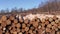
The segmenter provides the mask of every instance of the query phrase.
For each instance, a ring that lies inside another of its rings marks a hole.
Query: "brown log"
[[[20,23],[22,23],[24,21],[21,17],[21,19],[19,19]]]
[[[46,32],[51,32],[50,28],[46,28]]]
[[[49,21],[52,22],[53,20],[52,16],[51,18],[50,16]]]
[[[1,25],[3,27],[5,27],[6,26],[6,22],[2,22]]]
[[[34,32],[30,29],[29,32],[30,33]]]
[[[45,24],[48,25],[49,23],[49,21],[45,21]]]
[[[21,26],[20,22],[19,24],[18,22],[16,25],[17,28],[20,28]]]
[[[38,22],[34,22],[33,25],[33,26],[37,28],[38,26]]]
[[[8,25],[12,23],[11,22],[8,18],[8,20],[6,20],[6,24]]]
[[[0,28],[0,34],[4,33],[3,32]]]
[[[55,30],[53,30],[52,29],[51,34],[55,34]]]
[[[57,34],[60,34],[60,31],[57,31]]]
[[[54,20],[52,23],[51,21],[51,25],[54,25],[55,24]]]
[[[52,25],[50,24],[47,25],[48,28],[52,28]]]
[[[56,15],[54,15],[53,18],[55,21],[57,19]]]
[[[22,34],[22,32],[17,33],[20,34]]]
[[[57,27],[60,29],[60,26]]]
[[[59,23],[59,20],[55,20],[55,23]]]
[[[29,20],[27,19],[25,19],[24,22],[26,24],[28,24]]]
[[[7,30],[6,34],[10,34]]]
[[[47,20],[45,21],[49,20],[49,17],[46,16],[45,20]]]
[[[15,19],[14,16],[10,16],[9,18],[10,20],[14,20]]]
[[[25,27],[25,28],[26,33],[29,29],[29,27]]]
[[[26,24],[23,23],[22,26],[23,30],[26,26]]]
[[[18,20],[16,19],[14,19],[14,23],[18,23]]]
[[[20,28],[17,28],[17,32],[20,32],[21,31]]]
[[[43,24],[45,21],[45,19],[43,17],[41,21]]]
[[[6,21],[7,19],[6,15],[3,15],[1,18],[2,21]]]
[[[17,34],[16,30],[15,32],[14,30],[13,34]]]

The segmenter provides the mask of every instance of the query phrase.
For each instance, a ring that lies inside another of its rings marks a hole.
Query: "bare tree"
[[[17,13],[17,8],[15,7],[16,8],[12,8],[11,13]]]
[[[5,13],[5,9],[4,11],[2,8],[1,13]]]
[[[18,11],[18,12],[22,12],[23,10],[23,8],[19,8]]]
[[[8,8],[4,11],[7,13],[9,13],[9,9]]]

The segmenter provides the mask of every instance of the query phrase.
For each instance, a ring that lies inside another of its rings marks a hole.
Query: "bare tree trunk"
[[[48,4],[48,14],[50,14],[50,10],[49,3]]]

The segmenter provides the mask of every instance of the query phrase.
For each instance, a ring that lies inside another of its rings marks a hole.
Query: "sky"
[[[0,0],[0,10],[3,9],[8,9],[6,8],[11,9],[15,7],[19,8],[30,9],[36,7],[34,8],[38,7],[39,3],[40,5],[42,1],[44,3],[48,0]]]

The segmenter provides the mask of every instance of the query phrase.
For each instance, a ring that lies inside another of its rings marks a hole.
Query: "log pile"
[[[2,17],[1,15],[0,22],[0,34],[60,34],[60,18],[56,17],[57,16],[43,18],[41,19],[37,17],[36,17],[31,20],[27,18],[24,19],[22,16],[20,18],[15,16],[10,15],[9,17],[5,15],[3,15]]]

